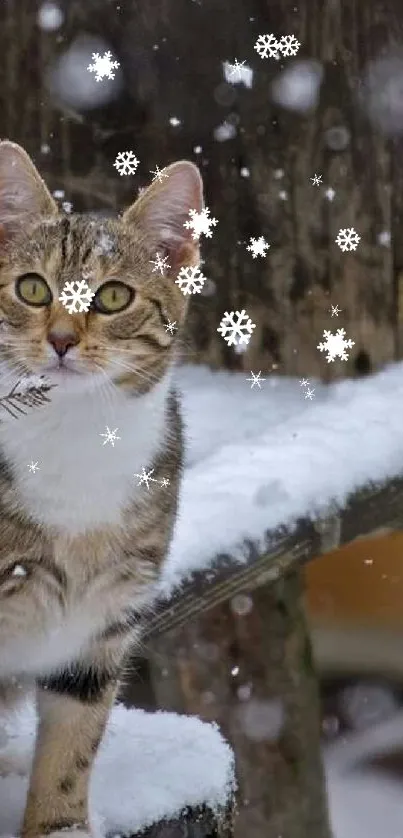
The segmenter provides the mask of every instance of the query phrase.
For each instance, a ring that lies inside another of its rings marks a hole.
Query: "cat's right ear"
[[[52,217],[58,214],[58,207],[30,158],[23,148],[13,142],[5,140],[0,142],[0,240],[8,240],[20,229],[36,218]]]

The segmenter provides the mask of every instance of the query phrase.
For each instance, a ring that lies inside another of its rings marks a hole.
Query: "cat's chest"
[[[163,381],[150,393],[135,399],[119,398],[109,405],[95,395],[78,397],[67,403],[61,398],[20,420],[10,420],[0,426],[0,446],[12,469],[17,503],[40,523],[61,528],[75,534],[92,527],[119,524],[123,509],[139,490],[136,475],[149,465],[162,446],[165,435],[165,403],[168,386]],[[117,436],[111,441],[106,441],[107,427]],[[38,464],[35,470],[30,470],[30,463]]]

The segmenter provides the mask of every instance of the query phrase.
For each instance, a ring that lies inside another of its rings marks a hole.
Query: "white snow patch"
[[[51,32],[59,29],[62,24],[65,16],[59,6],[52,2],[45,2],[40,6],[37,16],[38,25],[42,30]]]
[[[234,788],[234,768],[232,751],[215,726],[202,722],[197,718],[162,712],[152,714],[118,705],[113,710],[103,742],[95,764],[91,785],[90,806],[91,820],[100,825],[103,834],[116,832],[127,834],[139,831],[164,818],[175,818],[187,805],[196,807],[204,802],[217,811],[225,805]],[[29,780],[25,777],[9,776],[0,780],[0,836],[18,834]],[[7,732],[17,750],[32,750],[35,732],[36,720],[33,708],[27,705],[6,721]]]
[[[298,61],[287,67],[272,82],[271,89],[273,101],[284,108],[298,112],[304,112],[316,107],[318,103],[321,83],[323,79],[324,71],[322,66],[317,60],[307,60],[303,61]]]
[[[237,130],[235,126],[229,122],[225,121],[225,122],[218,126],[214,130],[214,137],[217,141],[222,142],[232,139],[236,136]]]
[[[315,399],[310,401],[303,398],[298,379],[270,377],[261,390],[251,390],[244,373],[212,372],[202,367],[183,367],[177,374],[178,387],[183,392],[183,411],[187,433],[187,459],[174,538],[163,572],[161,591],[167,594],[193,571],[210,567],[218,554],[226,552],[242,562],[245,554],[243,544],[245,539],[252,539],[261,550],[267,547],[266,532],[282,525],[291,526],[302,516],[315,517],[326,512],[332,503],[343,505],[351,492],[371,481],[382,482],[403,471],[403,425],[401,418],[403,399],[403,363],[391,365],[383,371],[366,379],[344,380],[327,386],[313,380]]]

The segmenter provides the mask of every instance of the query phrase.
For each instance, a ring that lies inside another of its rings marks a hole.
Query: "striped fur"
[[[186,299],[174,282],[180,267],[198,263],[198,246],[183,226],[190,209],[202,210],[201,180],[196,168],[186,161],[168,166],[166,179],[152,184],[120,219],[102,221],[88,217],[61,215],[27,155],[18,146],[7,142],[0,143],[0,383],[4,389],[23,372],[43,374],[55,385],[50,405],[16,421],[8,417],[0,426],[0,686],[15,677],[29,686],[36,683],[40,721],[22,838],[53,834],[66,829],[77,836],[89,834],[88,787],[91,767],[106,724],[128,647],[139,639],[172,534],[177,505],[183,446],[178,400],[171,386],[171,373],[178,357],[180,333],[186,314]],[[109,315],[92,308],[87,313],[69,314],[58,299],[65,284],[83,278],[95,293],[113,279],[128,285],[135,297],[123,311]],[[41,307],[30,304],[19,296],[18,279],[33,273],[50,288],[50,301]],[[107,426],[119,429],[115,446],[103,446],[100,434]],[[163,276],[151,266],[157,252],[168,257],[169,268]],[[133,476],[143,469],[153,474],[149,488]],[[31,459],[39,461],[39,472],[31,475],[26,468]],[[169,319],[179,327],[172,335],[164,328]],[[60,345],[67,347],[63,355],[57,355]]]

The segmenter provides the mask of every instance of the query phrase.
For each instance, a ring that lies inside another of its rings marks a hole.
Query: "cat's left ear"
[[[58,208],[47,188],[30,158],[23,148],[9,140],[0,142],[0,239],[11,238],[20,228],[24,227],[32,220],[43,217],[52,217],[58,213]]]
[[[198,241],[192,239],[191,231],[184,227],[185,221],[189,221],[189,209],[196,210],[199,214],[203,208],[203,183],[198,169],[192,162],[180,161],[163,169],[161,181],[156,179],[140,196],[137,200],[123,215],[123,222],[128,225],[133,225],[143,230],[152,247],[157,251],[165,251],[169,256],[169,263],[175,270],[180,264],[193,265],[199,263],[199,250]]]

